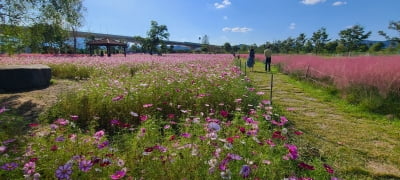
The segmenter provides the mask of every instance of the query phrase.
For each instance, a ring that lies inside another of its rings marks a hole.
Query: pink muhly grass
[[[378,88],[379,91],[383,96],[389,92],[400,88],[400,64],[400,56],[368,56],[346,57],[341,57],[325,58],[317,56],[301,55],[295,56],[279,56],[273,57],[273,64],[280,63],[284,64],[283,69],[284,71],[289,72],[300,71],[304,73],[308,73],[308,76],[316,78],[330,77],[338,89],[344,89],[353,85],[364,85]]]

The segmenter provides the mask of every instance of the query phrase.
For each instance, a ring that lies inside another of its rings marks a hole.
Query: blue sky
[[[361,25],[368,31],[373,31],[370,40],[384,40],[384,38],[378,35],[378,31],[382,30],[393,36],[400,36],[397,32],[388,29],[389,21],[400,21],[400,0],[83,0],[86,8],[84,26],[79,30],[91,32],[133,36],[145,36],[150,27],[150,21],[154,20],[161,24],[166,25],[170,34],[170,40],[177,41],[199,42],[199,37],[207,35],[211,44],[221,45],[228,41],[231,45],[242,44],[262,44],[268,41],[283,40],[289,37],[295,38],[301,33],[305,33],[309,39],[315,31],[322,27],[326,28],[330,39],[337,39],[340,31],[357,24]]]

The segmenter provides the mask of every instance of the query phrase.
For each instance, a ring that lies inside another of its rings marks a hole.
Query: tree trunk
[[[73,33],[74,43],[74,47],[73,54],[76,54],[77,44],[77,37],[75,28],[72,29]]]

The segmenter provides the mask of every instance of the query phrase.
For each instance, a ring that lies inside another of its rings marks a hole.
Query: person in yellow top
[[[271,51],[269,44],[264,51],[265,59],[266,57],[265,62],[265,71],[270,72],[271,70],[271,63],[272,49]]]

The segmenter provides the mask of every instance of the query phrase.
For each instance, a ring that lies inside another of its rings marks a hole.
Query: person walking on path
[[[272,49],[271,51],[270,46],[267,46],[265,50],[264,49],[264,54],[266,59],[265,60],[265,70],[266,72],[270,72],[271,70],[271,63]]]
[[[254,71],[253,70],[253,69],[255,62],[255,52],[253,48],[252,48],[249,53],[249,57],[247,62],[247,66],[251,69],[250,72]]]

